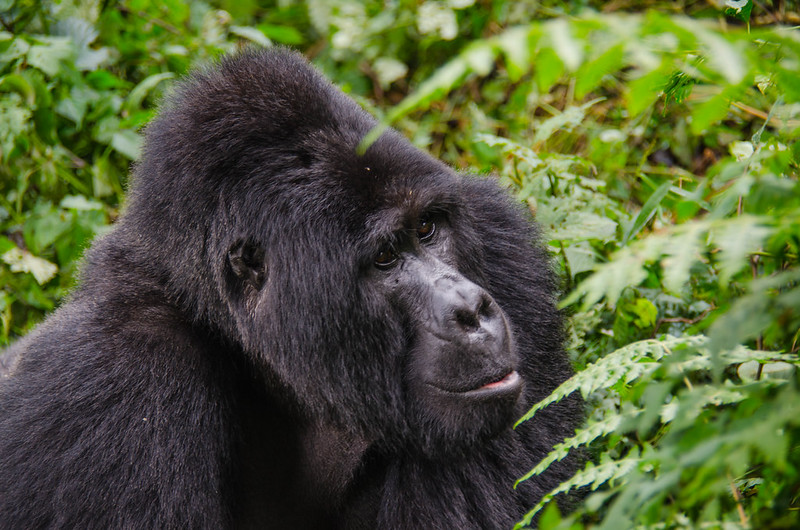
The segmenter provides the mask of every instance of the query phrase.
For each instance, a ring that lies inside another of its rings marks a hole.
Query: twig
[[[700,321],[706,317],[712,310],[717,309],[712,304],[711,306],[695,318],[691,319],[684,317],[668,317],[662,318],[657,320],[655,328],[652,337],[655,337],[658,332],[662,323],[684,323],[692,325]]]
[[[729,485],[737,505],[737,509],[740,519],[741,523],[743,527],[748,527],[748,520],[742,504],[742,498],[740,493],[738,489],[735,485],[731,476],[728,474]]]

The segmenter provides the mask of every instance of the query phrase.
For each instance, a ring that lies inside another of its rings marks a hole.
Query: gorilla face
[[[334,166],[327,160],[308,170],[317,197],[309,201],[310,187],[302,188],[307,208],[300,211],[292,188],[271,207],[287,213],[278,220],[270,218],[257,245],[236,242],[228,251],[229,266],[252,301],[245,304],[245,328],[264,331],[255,335],[253,349],[262,352],[263,360],[315,417],[325,417],[349,429],[357,424],[368,439],[415,447],[430,454],[473,446],[505,429],[520,411],[518,405],[524,387],[509,319],[484,285],[481,242],[463,194],[469,181],[420,154],[423,164],[408,164],[405,157],[386,158],[383,151],[420,153],[392,134],[381,138],[361,160],[355,157],[355,141],[344,151],[354,158]],[[360,181],[352,168],[366,165],[377,180]],[[297,289],[300,281],[310,284],[310,289]],[[347,319],[331,319],[331,315],[347,315]],[[331,196],[336,198],[336,208],[330,208]],[[304,315],[300,321],[287,315]],[[310,371],[309,360],[317,361]]]
[[[458,262],[452,250],[455,240],[454,229],[445,211],[434,208],[407,219],[396,231],[386,235],[386,241],[375,256],[369,281],[376,283],[391,305],[401,312],[411,331],[405,369],[404,385],[413,428],[426,445],[439,442],[430,439],[433,433],[450,447],[458,441],[471,441],[495,434],[511,420],[522,389],[522,380],[516,370],[518,361],[507,317],[489,293],[458,270]]]

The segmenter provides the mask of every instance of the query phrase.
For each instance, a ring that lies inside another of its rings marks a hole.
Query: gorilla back
[[[87,252],[80,284],[61,308],[5,354],[20,360],[0,385],[0,528],[130,528],[242,527],[277,528],[507,528],[571,470],[569,459],[514,491],[511,484],[575,428],[581,402],[564,400],[513,431],[512,421],[571,374],[561,346],[561,322],[554,305],[554,280],[533,228],[493,180],[462,177],[388,130],[361,155],[356,147],[377,122],[323,78],[298,55],[284,50],[248,51],[183,80],[147,129],[144,157],[134,170],[127,210],[115,226]]]

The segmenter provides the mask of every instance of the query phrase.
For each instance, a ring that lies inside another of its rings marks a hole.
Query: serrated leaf
[[[533,518],[538,512],[558,495],[589,485],[591,490],[595,490],[600,486],[610,481],[622,481],[640,465],[642,461],[635,447],[627,456],[615,461],[609,460],[598,465],[588,462],[584,468],[569,479],[563,482],[555,489],[544,496],[537,505],[524,516],[522,520],[514,526],[515,530],[529,526]]]
[[[748,257],[759,249],[763,243],[772,232],[770,228],[761,224],[761,219],[751,216],[743,215],[720,224],[718,228],[711,233],[711,240],[721,249],[718,261],[720,268],[720,283],[726,285],[735,274],[749,265]]]
[[[670,337],[662,341],[652,340],[639,341],[618,349],[595,362],[560,385],[547,397],[533,406],[526,414],[515,423],[515,427],[533,417],[540,410],[551,404],[559,401],[577,390],[585,397],[601,388],[608,388],[618,381],[622,380],[628,382],[661,366],[656,361],[680,346],[699,344],[705,337],[686,337],[680,338]]]
[[[92,23],[82,18],[72,16],[58,21],[55,27],[55,33],[69,38],[74,48],[75,54],[74,64],[77,69],[83,71],[94,71],[111,57],[108,48],[104,47],[94,49],[89,46],[96,40],[98,33]]]
[[[565,256],[569,266],[569,271],[573,278],[580,274],[594,269],[598,262],[598,254],[588,242],[583,241],[567,246],[564,250]]]
[[[648,276],[643,267],[645,257],[636,253],[629,247],[625,247],[614,256],[614,261],[599,266],[593,274],[579,284],[561,304],[563,308],[583,298],[582,307],[584,311],[605,297],[607,303],[611,306],[615,304],[624,289],[630,286],[636,286]]]
[[[680,293],[689,279],[689,272],[694,263],[699,260],[703,247],[700,239],[705,229],[704,225],[697,223],[689,223],[682,226],[686,229],[681,233],[673,233],[663,248],[664,257],[661,261],[661,266],[664,272],[664,286],[673,293]]]
[[[515,488],[522,482],[542,473],[547,470],[552,463],[559,461],[568,456],[570,451],[582,446],[586,446],[596,439],[607,435],[617,430],[623,422],[636,417],[641,413],[642,409],[634,409],[621,414],[612,414],[602,420],[593,422],[577,430],[575,434],[554,446],[550,453],[531,470],[514,483]]]

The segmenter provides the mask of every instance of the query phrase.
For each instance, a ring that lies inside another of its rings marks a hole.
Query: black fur
[[[554,278],[533,229],[494,181],[460,176],[388,130],[360,157],[355,148],[376,122],[292,52],[272,50],[244,52],[184,81],[147,130],[145,155],[134,171],[127,209],[115,227],[88,251],[79,287],[59,310],[4,355],[19,360],[0,384],[0,528],[507,528],[566,475],[569,461],[513,490],[512,483],[574,429],[580,415],[581,402],[571,399],[537,414],[536,419],[512,431],[509,423],[571,374],[561,346],[561,320],[554,306]],[[521,374],[522,386],[503,383],[497,397],[489,384],[511,371]]]

